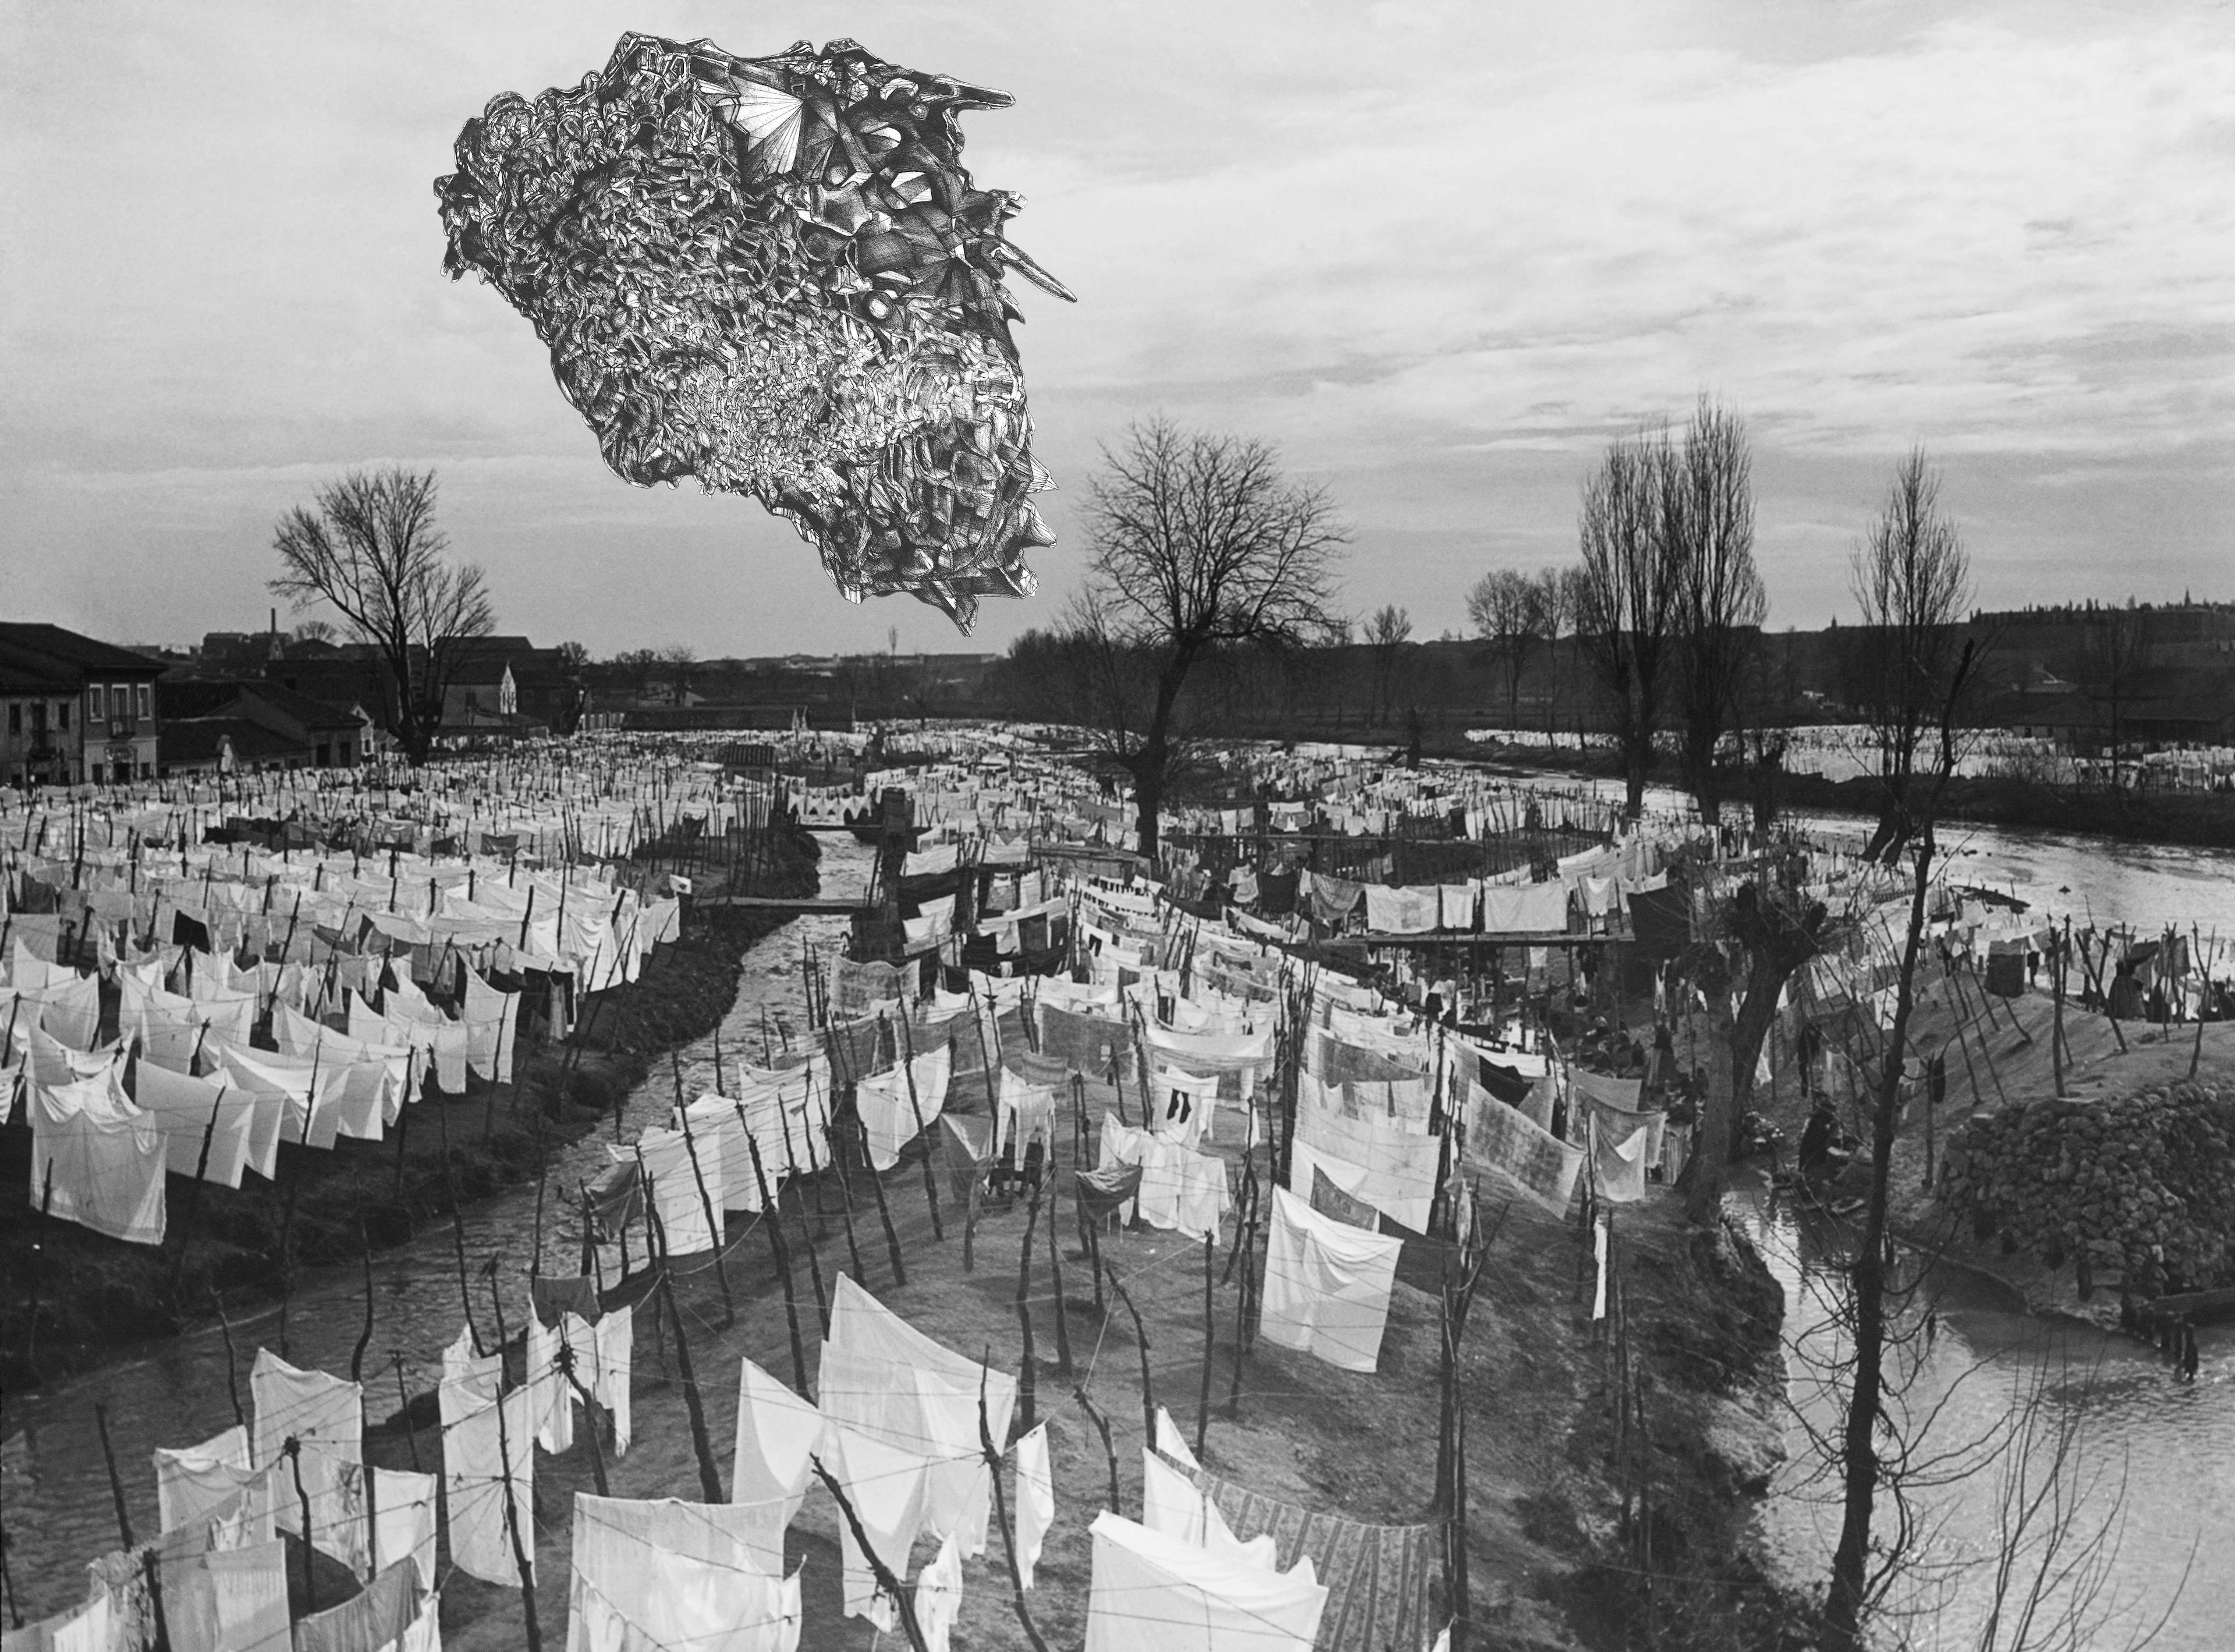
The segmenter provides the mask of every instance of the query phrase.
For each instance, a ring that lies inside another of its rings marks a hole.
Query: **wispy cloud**
[[[1101,442],[1154,410],[1266,435],[1335,494],[1359,529],[1356,585],[1406,600],[1426,633],[1459,622],[1461,590],[1482,565],[1570,556],[1576,483],[1605,440],[1714,391],[1749,416],[1760,455],[1764,560],[1779,620],[1818,621],[1843,600],[1845,541],[1868,519],[1891,460],[1920,439],[1946,460],[1990,600],[2226,580],[2235,417],[2235,45],[2224,6],[1607,4],[1545,14],[1468,4],[1052,7],[791,6],[741,21],[729,8],[650,3],[629,25],[750,52],[846,32],[887,55],[1004,86],[1018,109],[972,118],[969,157],[982,180],[1031,197],[1017,237],[1081,292],[1075,310],[1026,295],[1023,344],[1062,545],[1039,559],[1051,596],[1076,576],[1071,505]],[[806,547],[744,502],[632,490],[605,473],[528,327],[486,288],[442,281],[431,193],[458,124],[492,93],[573,80],[603,59],[619,27],[594,5],[167,8],[149,1],[14,12],[0,143],[16,235],[0,307],[5,328],[6,560],[39,567],[10,595],[138,633],[232,623],[259,604],[271,517],[327,474],[384,456],[442,467],[454,530],[497,574],[508,624],[606,648],[677,635],[708,649],[877,643],[894,622],[911,645],[948,646],[935,615],[838,602]],[[982,633],[993,646],[1052,610],[1048,601],[989,607]],[[121,574],[91,599],[72,559]]]

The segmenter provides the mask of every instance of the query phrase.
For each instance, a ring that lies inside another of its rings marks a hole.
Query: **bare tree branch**
[[[444,695],[473,642],[494,630],[494,607],[480,566],[445,560],[449,543],[435,522],[436,475],[392,469],[352,473],[319,490],[313,510],[296,506],[276,526],[274,545],[281,568],[268,587],[301,610],[323,602],[340,614],[348,634],[376,648],[390,678],[393,698],[383,708],[383,724],[415,762],[424,758],[441,727]]]

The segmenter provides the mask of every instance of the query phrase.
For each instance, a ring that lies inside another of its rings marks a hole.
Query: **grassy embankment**
[[[248,1176],[239,1190],[205,1185],[195,1201],[191,1178],[173,1175],[166,1192],[170,1234],[161,1249],[121,1243],[69,1223],[38,1218],[29,1190],[31,1144],[21,1114],[0,1136],[0,1385],[16,1391],[58,1380],[212,1314],[220,1291],[229,1309],[277,1297],[283,1287],[282,1233],[297,1267],[354,1262],[361,1253],[360,1229],[378,1251],[507,1185],[534,1181],[541,1148],[580,1137],[606,1118],[666,1050],[711,1032],[735,1001],[744,950],[775,926],[771,920],[718,910],[695,916],[679,941],[654,949],[637,982],[587,1000],[573,1045],[521,1044],[511,1084],[494,1087],[470,1078],[467,1095],[446,1097],[429,1083],[423,1099],[404,1111],[402,1131],[382,1144],[341,1139],[331,1152],[281,1144],[276,1181]],[[775,865],[761,869],[760,893],[812,894],[817,882],[812,862],[780,839]]]
[[[1945,1098],[1931,1120],[1934,1164],[1944,1162],[1950,1142],[1972,1112],[2048,1100],[2056,1095],[2050,1038],[2056,1008],[2050,994],[2037,988],[2015,1000],[1994,999],[1989,1020],[1976,980],[1965,980],[1960,998],[1937,985],[1921,998],[1912,1026],[1917,1048],[1945,1048],[1949,1078]],[[2096,1275],[2090,1297],[2081,1297],[2077,1269],[2069,1260],[2053,1268],[2039,1256],[1973,1234],[1969,1223],[1951,1223],[1941,1201],[1926,1187],[1927,1107],[1920,1094],[1896,1141],[1891,1177],[1897,1229],[1950,1262],[2001,1281],[2035,1312],[2071,1314],[2115,1324],[2119,1281],[2115,1274]],[[2068,999],[2064,1007],[2068,1061],[2065,1092],[2075,1102],[2104,1101],[2184,1080],[2195,1060],[2198,1082],[2226,1093],[2235,1087],[2235,1023],[2216,1022],[2196,1025],[2160,1028],[2144,1022],[2121,1022],[2124,1050],[2107,1016]],[[1757,1089],[1755,1105],[1784,1127],[1789,1144],[1797,1144],[1807,1108],[1786,1067],[1776,1102]],[[1861,1191],[1863,1170],[1852,1165],[1840,1193]]]

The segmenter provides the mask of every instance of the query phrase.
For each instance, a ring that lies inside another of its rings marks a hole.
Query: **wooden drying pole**
[[[1074,1368],[1068,1333],[1058,1213],[1061,1186],[1056,1166],[1052,1140],[1045,1157],[1044,1175],[1048,1183],[1049,1213],[1046,1235],[1056,1310],[1055,1318],[1058,1348],[1058,1366],[1059,1375],[1072,1377]]]
[[[855,1282],[867,1288],[868,1282],[855,1223],[850,1178],[842,1153],[830,1137],[829,1124],[829,1113],[826,1108],[824,1131],[824,1149],[831,1153],[830,1165],[836,1170],[840,1187],[842,1220]],[[809,1096],[813,1095],[813,1081],[810,1074]],[[810,1137],[809,1150],[812,1160],[812,1142]]]
[[[371,1252],[360,1192],[357,1186],[357,1170],[352,1161],[352,1182],[353,1201],[359,1234],[364,1300],[364,1315],[359,1336],[353,1348],[351,1365],[351,1380],[354,1383],[361,1382],[363,1358],[372,1337],[375,1315],[375,1295]]]
[[[533,1571],[533,1532],[522,1535],[515,1490],[501,1370],[495,1406],[503,1489],[505,1522],[519,1575],[528,1652],[541,1652],[541,1641],[535,1600]],[[493,1296],[496,1294],[493,1257],[490,1283]],[[500,1347],[503,1337],[500,1308]],[[525,1446],[532,1453],[531,1441]]]
[[[904,1262],[881,1177],[870,1159],[870,1148],[865,1125],[856,1109],[855,1125],[858,1144],[873,1190],[886,1242],[889,1263],[893,1271],[895,1287],[904,1288],[907,1282]]]
[[[671,1047],[671,1060],[676,1098],[676,1112],[680,1124],[713,1251],[713,1262],[724,1304],[725,1330],[735,1324],[735,1307],[723,1259],[723,1230],[719,1216],[709,1191],[691,1130],[688,1106],[685,1100],[678,1054]]]
[[[782,1283],[794,1367],[796,1391],[804,1399],[809,1394],[796,1291],[787,1245],[778,1213],[771,1209],[770,1193],[757,1142],[748,1127],[745,1137],[761,1202],[760,1220],[767,1225],[771,1249]]]
[[[808,1221],[803,1194],[798,1190],[798,1167],[790,1133],[788,1111],[779,1098],[777,1105],[779,1123],[783,1137],[796,1205],[802,1218],[803,1238],[808,1249],[810,1279],[817,1309],[818,1334],[827,1334],[830,1314],[829,1299],[821,1269],[816,1238]],[[783,1190],[781,1184],[775,1191],[777,1204],[767,1215],[780,1228],[783,1220],[782,1200]]]
[[[991,1435],[986,1390],[986,1363],[981,1363],[979,1419],[981,1447],[993,1486],[996,1518],[1001,1531],[1014,1609],[1035,1652],[1048,1652],[1027,1607],[1016,1549],[1016,1540],[1002,1479],[1003,1459]],[[1026,1420],[1028,1432],[1031,1425],[1029,1415]],[[990,1348],[985,1357],[990,1362]]]
[[[1022,1352],[1019,1393],[1022,1412],[1020,1427],[1028,1430],[1036,1423],[1036,1353],[1030,1304],[1032,1254],[1037,1233],[1040,1200],[1040,1187],[1035,1183],[1028,1204],[1027,1223],[1019,1248],[1019,1274],[1015,1296],[1015,1308],[1020,1328]],[[1058,1314],[1060,1319],[1061,1305],[1059,1300]]]
[[[190,1184],[178,1249],[173,1262],[167,1294],[175,1303],[181,1280],[183,1267],[198,1211],[203,1182],[206,1176],[214,1134],[225,1094],[225,1085],[220,1082],[200,1149],[194,1177]],[[198,1056],[201,1037],[197,1036],[195,1052]],[[189,1056],[188,1071],[194,1065],[194,1056]],[[7,1047],[5,1041],[0,1041],[0,1051]]]
[[[1109,1282],[1111,1289],[1128,1311],[1135,1328],[1142,1377],[1142,1401],[1145,1438],[1152,1443],[1156,1437],[1154,1390],[1150,1360],[1150,1347],[1140,1316],[1127,1290],[1112,1268],[1110,1272]]]
[[[945,1236],[932,1159],[935,1155],[936,1144],[927,1138],[927,1131],[914,1082],[911,1021],[904,1008],[900,1019],[903,1043],[902,1071],[919,1139],[922,1140],[925,1150],[922,1171],[927,1199],[935,1240],[944,1242]],[[966,1271],[968,1271],[968,1231],[966,1224]]]
[[[1215,1229],[1205,1235],[1203,1244],[1203,1341],[1200,1386],[1194,1452],[1199,1459],[1204,1452],[1212,1390],[1212,1363],[1215,1341],[1215,1310],[1214,1290],[1217,1274],[1216,1235]]]
[[[678,1373],[683,1387],[704,1501],[715,1504],[724,1501],[707,1430],[701,1396],[690,1355],[685,1329],[672,1284],[672,1272],[663,1226],[647,1187],[647,1205],[653,1242],[658,1250],[659,1288],[673,1328],[677,1347]]]
[[[560,1347],[554,1357],[555,1365],[585,1408],[587,1426],[590,1439],[594,1483],[600,1498],[611,1496],[600,1431],[599,1407],[591,1393],[580,1380],[574,1352],[566,1331],[562,1314],[560,1328]]]
[[[441,1148],[446,1195],[450,1209],[456,1261],[462,1303],[470,1339],[477,1356],[483,1349],[474,1317],[465,1249],[462,1213],[456,1189],[449,1135],[447,1104],[438,1093],[435,1101],[442,1134]]]
[[[1072,1394],[1097,1430],[1104,1449],[1107,1464],[1109,1489],[1108,1505],[1111,1512],[1122,1514],[1119,1472],[1109,1421],[1087,1396],[1084,1386],[1074,1386]]]
[[[834,1498],[877,1583],[879,1590],[893,1600],[912,1652],[929,1652],[915,1614],[911,1596],[876,1550],[846,1493],[824,1465],[819,1453],[811,1453],[809,1460],[814,1471]]]

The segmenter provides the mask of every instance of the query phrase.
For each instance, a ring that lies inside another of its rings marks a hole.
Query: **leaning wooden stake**
[[[2211,979],[2203,961],[2201,947],[2193,925],[2192,930],[2192,956],[2197,959],[2199,973],[2204,987],[2204,1001],[2200,1003],[2191,1059],[2186,1076],[2191,1080],[2195,1079],[2199,1072],[2206,1014],[2210,1007]],[[2213,950],[2216,954],[2216,929]]]
[[[534,1593],[532,1558],[534,1534],[522,1535],[514,1485],[503,1395],[500,1380],[496,1408],[501,1472],[502,1477],[505,1522],[518,1571],[524,1615],[524,1629],[529,1652],[541,1652],[541,1643]],[[494,1274],[490,1283],[495,1290]]]
[[[1215,1341],[1215,1310],[1214,1288],[1217,1269],[1216,1230],[1206,1233],[1203,1244],[1203,1342],[1199,1399],[1194,1451],[1199,1459],[1204,1452],[1212,1386],[1212,1362]]]
[[[1109,1488],[1108,1506],[1112,1513],[1123,1513],[1118,1469],[1111,1428],[1107,1419],[1086,1395],[1083,1385],[1073,1387],[1074,1397],[1096,1428],[1104,1448],[1107,1463]]]
[[[850,1178],[836,1144],[831,1141],[826,1126],[825,1146],[831,1155],[831,1164],[836,1170],[840,1184],[842,1220],[853,1275],[856,1283],[867,1288],[868,1280],[859,1245],[854,1217]]]
[[[1141,1318],[1124,1286],[1111,1269],[1109,1281],[1111,1288],[1126,1308],[1135,1326],[1142,1377],[1142,1402],[1145,1439],[1152,1443],[1156,1437],[1154,1391],[1150,1360],[1150,1345]]]
[[[404,1423],[411,1465],[414,1473],[422,1471],[416,1446],[416,1430],[410,1414],[410,1398],[403,1373],[403,1354],[400,1349],[393,1349],[391,1354],[399,1393],[399,1416]]]
[[[712,1247],[714,1266],[724,1305],[724,1329],[735,1325],[735,1307],[723,1258],[723,1229],[703,1172],[684,1096],[678,1059],[671,1049],[676,1097],[676,1112],[680,1123]]]
[[[441,1145],[446,1197],[450,1207],[456,1262],[463,1308],[471,1342],[476,1356],[483,1351],[474,1315],[466,1258],[462,1212],[456,1190],[449,1136],[447,1105],[438,1095],[433,1105],[436,1107],[441,1130]]]
[[[901,1066],[918,1137],[926,1150],[921,1169],[934,1238],[943,1242],[945,1236],[933,1160],[936,1156],[936,1144],[928,1139],[914,1078],[912,1032],[909,1017],[904,1012],[900,1018],[903,1046]]]
[[[96,1402],[94,1408],[119,1526],[122,1548],[128,1551],[136,1547],[133,1530],[128,1517],[124,1490],[109,1435],[105,1402]]]
[[[187,1201],[178,1249],[174,1260],[167,1293],[174,1305],[207,1171],[216,1128],[225,1097],[225,1087],[221,1083],[201,1142],[193,1180],[189,1185]],[[193,1057],[189,1057],[188,1070],[193,1066]],[[0,1051],[8,1047],[4,1042],[0,1042]]]
[[[663,1225],[652,1211],[652,1233],[658,1253],[659,1274],[659,1287],[668,1312],[676,1341],[678,1373],[684,1393],[704,1500],[711,1504],[724,1501],[706,1426],[702,1400],[691,1358],[684,1322],[672,1286],[672,1271],[666,1248]]]
[[[1059,1373],[1067,1378],[1073,1374],[1074,1366],[1069,1339],[1062,1266],[1058,1208],[1061,1186],[1055,1170],[1052,1150],[1049,1151],[1043,1177],[1048,1182],[1049,1213],[1046,1229],[1048,1250],[1054,1293]]]
[[[777,1107],[780,1125],[783,1135],[796,1204],[802,1219],[802,1236],[807,1249],[811,1283],[816,1302],[818,1334],[827,1333],[830,1314],[829,1298],[821,1269],[816,1237],[807,1216],[805,1198],[799,1190],[798,1168],[790,1137],[788,1111],[779,1100]],[[782,1216],[781,1203],[783,1189],[777,1190],[777,1204],[770,1216],[780,1223]],[[811,1148],[809,1161],[813,1164]]]
[[[1036,1424],[1036,1353],[1030,1302],[1032,1255],[1037,1231],[1041,1190],[1036,1183],[1028,1203],[1027,1225],[1020,1244],[1015,1306],[1020,1328],[1022,1349],[1019,1389],[1021,1409],[1020,1429],[1028,1430]]]
[[[302,1548],[305,1616],[316,1611],[312,1564],[314,1552],[312,1544],[313,1524],[311,1504],[304,1483],[300,1465],[301,1444],[299,1438],[290,1436],[284,1443],[283,1450],[292,1465],[294,1485],[299,1504],[302,1526]]]
[[[1238,1418],[1244,1361],[1248,1348],[1248,1332],[1251,1301],[1256,1211],[1253,1199],[1241,1239],[1242,1277],[1237,1293],[1235,1341],[1227,1412],[1229,1419]]]
[[[903,1257],[881,1177],[869,1159],[869,1146],[865,1126],[856,1112],[855,1123],[859,1144],[872,1186],[887,1245],[888,1259],[896,1288],[905,1288],[907,1282]]]
[[[815,1472],[833,1496],[880,1588],[894,1601],[902,1628],[913,1652],[929,1652],[914,1613],[912,1598],[874,1547],[849,1499],[817,1454],[809,1457]]]
[[[238,1380],[237,1356],[228,1317],[226,1314],[221,1296],[213,1288],[212,1298],[220,1327],[226,1358],[226,1372],[229,1398],[237,1425],[246,1427],[248,1419],[241,1400]]]
[[[760,1220],[767,1225],[771,1249],[783,1288],[795,1374],[795,1390],[804,1399],[809,1394],[796,1291],[786,1240],[772,1202],[757,1143],[748,1129],[746,1140],[761,1202]]]
[[[584,1406],[592,1452],[593,1478],[599,1497],[610,1496],[606,1465],[600,1435],[598,1407],[591,1393],[580,1380],[570,1340],[567,1337],[562,1319],[560,1328],[560,1346],[555,1357],[556,1365]]]
[[[991,1436],[986,1393],[986,1371],[982,1364],[979,1401],[979,1424],[982,1451],[993,1484],[996,1518],[1001,1531],[1015,1611],[1035,1652],[1048,1652],[1027,1607],[1016,1550],[1016,1543],[1002,1478],[1003,1459]],[[1025,1426],[1027,1431],[1032,1425],[1027,1416]]]

